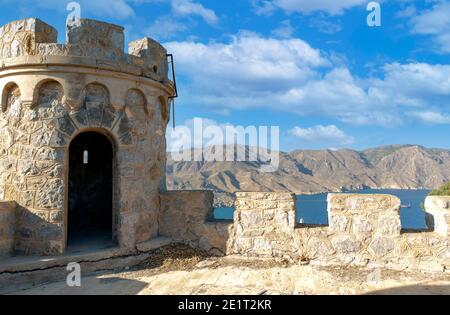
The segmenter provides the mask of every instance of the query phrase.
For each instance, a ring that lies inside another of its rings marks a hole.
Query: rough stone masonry
[[[158,235],[158,217],[160,206],[160,193],[165,190],[165,178],[166,156],[165,131],[169,117],[169,97],[174,94],[174,85],[167,77],[168,69],[166,50],[155,41],[146,38],[129,43],[129,54],[124,53],[124,35],[122,27],[92,20],[83,19],[80,26],[67,28],[67,44],[57,44],[57,30],[37,19],[28,19],[10,23],[0,28],[0,89],[2,93],[0,119],[0,199],[16,202],[14,208],[10,203],[2,205],[0,212],[1,240],[1,253],[48,255],[62,254],[66,250],[68,221],[68,155],[70,142],[78,135],[87,131],[100,133],[109,139],[114,149],[113,192],[113,237],[121,247],[132,248],[138,243],[148,240]],[[13,225],[8,211],[2,210],[8,206],[15,209],[15,219]],[[14,226],[4,229],[2,225]]]
[[[306,261],[321,265],[344,265],[367,266],[374,268],[390,268],[402,270],[418,270],[434,272],[450,272],[450,241],[449,237],[450,211],[450,197],[428,197],[425,202],[425,207],[428,229],[423,231],[412,231],[402,230],[400,216],[400,199],[390,195],[328,194],[328,226],[303,225],[296,223],[296,196],[290,193],[262,192],[240,192],[236,194],[234,221],[211,221],[212,192],[172,192],[164,196],[162,212],[162,231],[164,235],[214,253],[259,257],[287,259],[294,262]],[[189,207],[190,199],[195,196],[196,200],[203,201],[194,207]]]
[[[0,258],[15,255],[56,255],[65,253],[67,248],[69,177],[69,148],[74,138],[85,132],[95,132],[108,138],[113,148],[112,236],[121,250],[133,249],[158,236],[168,237],[175,242],[183,242],[216,255],[239,255],[263,257],[278,257],[295,261],[308,261],[326,265],[338,264],[386,267],[443,272],[450,270],[450,197],[428,197],[424,203],[429,231],[402,231],[399,212],[401,203],[395,196],[383,195],[331,194],[328,198],[329,226],[309,226],[296,224],[296,195],[285,193],[237,192],[233,222],[213,220],[213,193],[208,191],[166,191],[165,180],[166,156],[165,132],[169,117],[169,99],[176,91],[168,76],[167,52],[159,43],[147,38],[130,43],[128,54],[124,53],[124,36],[122,27],[92,20],[81,20],[81,26],[67,28],[67,44],[56,44],[57,33],[54,28],[37,19],[28,19],[10,23],[0,28],[0,89],[2,93],[0,119],[0,199],[7,200],[0,202]]]

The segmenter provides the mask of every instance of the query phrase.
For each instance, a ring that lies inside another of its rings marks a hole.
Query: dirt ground
[[[79,294],[88,295],[92,294],[109,295],[123,294],[128,295],[177,294],[200,295],[204,294],[253,295],[276,294],[344,294],[450,294],[450,273],[429,274],[424,273],[349,267],[326,267],[310,265],[306,262],[301,264],[291,264],[285,261],[235,257],[208,257],[205,253],[180,245],[172,245],[156,250],[149,259],[140,265],[112,273],[102,273],[82,278],[81,287],[68,287],[65,282],[50,283],[12,294],[41,294],[45,295],[58,294],[68,295]]]

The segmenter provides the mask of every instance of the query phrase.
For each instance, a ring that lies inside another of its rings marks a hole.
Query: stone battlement
[[[167,72],[168,74],[167,51],[160,44],[149,38],[145,38],[131,42],[128,48],[128,53],[124,52],[125,39],[124,34],[124,29],[120,26],[89,19],[81,19],[80,26],[68,26],[66,30],[67,44],[57,44],[57,30],[39,19],[31,18],[12,22],[0,27],[0,71],[16,66],[37,64],[36,65],[50,64],[55,65],[75,65],[93,68],[111,70],[149,78],[163,83],[168,81]]]
[[[290,193],[262,192],[236,192],[234,221],[211,221],[212,207],[212,192],[185,192],[177,191],[168,193],[163,197],[160,223],[160,234],[219,255],[237,255],[257,257],[275,257],[298,261],[308,261],[314,264],[325,265],[350,265],[441,272],[450,270],[450,243],[448,235],[450,220],[450,197],[428,197],[425,202],[428,230],[420,231],[402,230],[400,216],[400,201],[397,197],[388,195],[340,194],[328,194],[328,225],[305,225],[296,223],[296,196]]]

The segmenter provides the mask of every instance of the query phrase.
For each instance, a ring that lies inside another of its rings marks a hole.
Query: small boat
[[[409,205],[402,205],[399,207],[404,208],[411,208],[412,207],[410,203]]]

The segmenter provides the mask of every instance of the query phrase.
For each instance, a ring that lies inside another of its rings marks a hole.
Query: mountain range
[[[278,169],[274,172],[268,173],[261,172],[262,161],[223,162],[191,161],[174,162],[169,153],[167,169],[167,185],[169,189],[206,189],[215,191],[217,205],[228,205],[232,203],[232,193],[239,191],[289,191],[299,194],[308,194],[324,192],[335,192],[368,188],[401,189],[433,189],[450,180],[450,150],[440,149],[432,149],[417,145],[394,145],[358,151],[348,149],[336,150],[296,150],[288,153],[283,151],[279,153],[280,160]],[[209,147],[203,152],[214,152],[217,147]],[[248,153],[250,147],[240,147]],[[190,152],[198,154],[201,150],[196,149]],[[227,150],[231,146],[226,146],[222,149]]]

